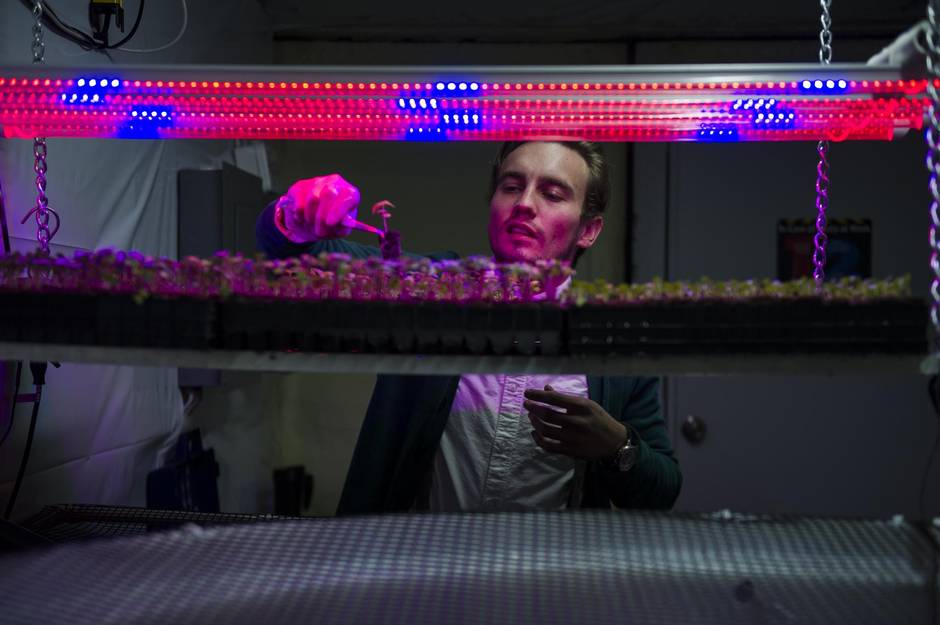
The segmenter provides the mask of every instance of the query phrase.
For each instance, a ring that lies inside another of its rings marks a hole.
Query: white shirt
[[[556,391],[588,397],[586,376],[464,375],[460,379],[456,396],[434,462],[429,503],[430,511],[443,512],[508,510],[559,510],[565,508],[576,476],[583,468],[576,459],[561,454],[548,452],[537,446],[531,435],[532,426],[523,405],[525,388],[543,389],[549,383]]]

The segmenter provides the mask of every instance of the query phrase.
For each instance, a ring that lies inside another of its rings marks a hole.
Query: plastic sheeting
[[[50,502],[82,502],[143,505],[146,473],[158,464],[160,453],[183,425],[183,410],[174,369],[63,364],[59,370],[50,366],[26,480],[20,493],[13,519],[22,519]],[[51,206],[61,214],[62,226],[54,241],[53,251],[109,247],[138,250],[148,254],[175,256],[177,232],[176,172],[182,168],[199,168],[218,162],[232,147],[231,142],[215,141],[194,142],[49,140],[48,145],[48,194]],[[218,16],[207,3],[189,2],[189,30],[175,47],[154,55],[114,52],[115,60],[122,63],[209,62],[267,63],[271,60],[272,42],[266,19],[257,2],[242,0]],[[35,200],[32,147],[30,141],[0,141],[0,179],[4,186],[14,249],[34,248],[35,223],[18,224]],[[0,59],[4,65],[30,62],[31,15],[19,2],[5,2],[0,9]],[[181,23],[181,5],[177,2],[149,3],[134,48],[155,47],[173,38]],[[0,447],[0,502],[9,495],[23,450],[31,405],[19,404],[10,439]],[[90,53],[47,33],[46,60],[50,65],[107,65],[104,55]],[[58,15],[70,23],[87,29],[86,5],[79,3],[59,3]],[[20,392],[31,392],[29,369],[25,367]],[[129,23],[133,23],[137,3],[128,3]]]

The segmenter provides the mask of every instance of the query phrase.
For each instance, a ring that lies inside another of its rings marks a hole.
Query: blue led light
[[[736,126],[729,124],[706,124],[702,123],[698,132],[697,137],[698,141],[707,142],[735,142],[739,140],[738,130]]]
[[[448,127],[452,127],[456,128],[463,127],[472,127],[480,125],[480,115],[478,111],[474,110],[462,110],[454,111],[449,114],[445,112],[442,116],[443,124]]]
[[[107,103],[109,95],[119,92],[121,83],[120,79],[107,77],[87,78],[77,78],[74,87],[61,93],[60,98],[63,103],[81,106],[86,105],[97,105]]]
[[[410,98],[406,99],[402,97],[397,100],[398,107],[407,112],[411,112],[412,111],[420,113],[425,111],[429,108],[434,109],[438,108],[438,98]]]
[[[432,84],[437,96],[477,95],[481,88],[480,82],[470,82],[466,80],[458,80],[442,80]],[[428,95],[426,91],[422,92],[416,92],[417,95]],[[409,95],[406,92],[401,95]]]
[[[843,91],[848,87],[848,83],[843,79],[838,80],[832,79],[817,79],[813,81],[807,80],[801,81],[800,85],[803,91],[807,91],[817,93],[839,93]]]
[[[778,102],[772,98],[767,99],[763,98],[757,99],[738,99],[732,104],[731,111],[764,111],[773,109]]]
[[[425,113],[423,117],[415,119],[415,123],[408,128],[406,139],[413,140],[446,140],[448,131],[479,129],[483,126],[482,116],[478,110],[472,109],[451,110],[441,111],[439,117],[433,114]]]
[[[795,121],[795,114],[791,111],[785,109],[780,111],[769,111],[765,113],[758,113],[753,120],[755,127],[762,128],[788,128],[792,127]]]
[[[456,98],[478,95],[482,88],[481,83],[440,76],[441,80],[423,85],[416,83],[415,88],[399,92],[395,101],[400,112],[414,117],[409,122],[404,138],[408,140],[447,140],[449,132],[479,128],[482,124],[482,115],[478,109],[457,109],[452,106],[458,102]]]
[[[136,108],[131,110],[130,118],[118,131],[118,138],[143,139],[155,139],[160,138],[160,129],[172,126],[174,122],[173,107],[152,105],[146,108]]]

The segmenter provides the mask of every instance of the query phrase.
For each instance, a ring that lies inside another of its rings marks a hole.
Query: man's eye
[[[555,202],[559,202],[564,200],[564,196],[558,193],[550,192],[546,192],[545,195],[549,200]]]
[[[501,188],[502,191],[506,193],[515,193],[519,191],[521,187],[519,185],[509,184],[504,184]]]

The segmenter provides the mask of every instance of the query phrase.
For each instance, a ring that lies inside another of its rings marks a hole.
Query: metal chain
[[[934,341],[940,341],[940,241],[937,236],[940,231],[940,188],[938,188],[938,177],[940,177],[940,90],[937,85],[940,75],[940,26],[932,1],[928,6],[927,52],[926,56],[927,72],[927,90],[931,105],[928,111],[925,136],[928,149],[926,163],[929,174],[929,190],[931,195],[929,240],[930,248],[930,265],[932,272],[932,278],[930,290],[931,300],[930,318],[934,331]]]
[[[830,64],[832,57],[832,48],[831,17],[829,12],[831,4],[831,0],[820,0],[820,5],[822,10],[821,19],[820,45],[819,58],[821,64]]]
[[[827,221],[827,212],[829,204],[829,141],[818,141],[817,148],[819,159],[817,166],[816,197],[817,216],[814,243],[813,261],[814,267],[813,276],[817,291],[821,291],[825,277],[826,251],[828,242],[828,238],[825,232]],[[829,11],[832,0],[820,0],[820,6],[822,10],[821,21],[819,60],[821,64],[830,65],[832,57],[832,48],[831,17]]]
[[[820,141],[817,145],[819,160],[817,165],[816,196],[816,233],[814,237],[814,246],[813,259],[814,269],[813,276],[817,289],[821,289],[825,278],[825,269],[828,238],[825,231],[827,224],[827,213],[829,202],[829,164],[828,157],[829,141]]]
[[[58,229],[59,217],[48,205],[48,199],[46,195],[47,180],[46,176],[47,168],[46,158],[47,150],[45,137],[34,137],[34,171],[36,176],[37,197],[35,207],[26,214],[23,223],[28,219],[30,215],[35,214],[37,229],[36,237],[41,251],[48,254],[50,241]],[[43,26],[42,25],[43,7],[42,0],[34,0],[33,9],[34,22],[32,28],[33,37],[31,46],[34,64],[43,64],[45,51]],[[56,221],[54,229],[50,230],[50,214],[54,215]]]
[[[43,13],[42,0],[34,0],[33,10],[34,22],[32,29],[33,38],[32,45],[33,63],[44,63],[44,53],[45,49],[44,42],[44,34],[41,20]]]

